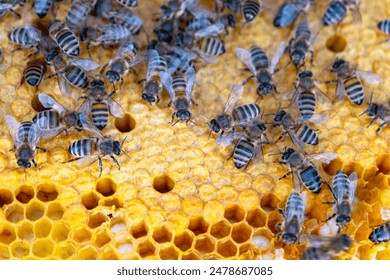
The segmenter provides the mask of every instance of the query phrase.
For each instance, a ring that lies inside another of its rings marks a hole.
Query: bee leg
[[[42,151],[43,152],[47,152],[47,150],[41,147],[37,146],[36,148]]]
[[[336,80],[329,80],[324,82],[324,83],[329,84],[333,84],[338,83],[338,79],[334,79]]]
[[[288,172],[278,179],[281,180],[293,174],[293,171],[290,171]]]
[[[19,18],[21,18],[21,15],[19,13],[12,9],[10,9],[11,14],[12,13]]]
[[[80,160],[82,157],[76,157],[78,158],[74,158],[64,162],[62,163],[68,163],[74,161]]]
[[[381,125],[377,128],[376,133],[379,134],[380,130],[387,125],[387,122],[382,122],[384,123],[380,124]]]
[[[173,125],[175,115],[175,111],[172,115],[171,122],[173,127],[174,123]],[[169,106],[169,105],[168,104],[168,106]]]
[[[120,165],[116,158],[115,157],[111,155],[110,157],[111,157],[113,161],[117,164],[118,168],[119,171],[120,169]]]
[[[322,222],[326,222],[330,220],[336,216],[336,213],[333,214],[326,219],[321,221]]]
[[[33,158],[32,161],[33,165],[34,163],[35,168],[38,168],[37,164]]]
[[[142,83],[146,81],[146,79],[140,79],[142,80],[138,80],[137,83],[138,84]]]
[[[379,117],[374,117],[371,121],[366,127],[367,128],[371,126],[377,119]]]
[[[275,142],[275,143],[282,139],[282,138],[288,134],[287,130],[286,132],[285,130],[280,136]]]
[[[101,157],[99,155],[98,159],[99,163],[99,177],[101,177],[102,171],[102,166],[103,166]]]

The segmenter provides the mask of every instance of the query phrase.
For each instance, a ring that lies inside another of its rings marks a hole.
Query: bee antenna
[[[122,140],[121,145],[121,149],[124,143],[127,138],[127,136],[124,136],[126,137]]]
[[[178,120],[171,125],[174,126],[180,121]]]
[[[188,121],[196,125],[197,126],[199,125],[195,122],[191,120]]]

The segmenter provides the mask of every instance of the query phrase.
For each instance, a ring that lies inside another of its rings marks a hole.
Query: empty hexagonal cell
[[[96,248],[94,246],[90,245],[86,245],[78,247],[77,253],[77,257],[76,258],[80,260],[96,260],[98,256],[98,252]]]
[[[42,217],[45,211],[45,206],[41,201],[37,200],[32,200],[27,204],[25,214],[26,218],[32,221],[35,221]]]
[[[140,240],[140,241],[137,246],[137,251],[142,258],[146,258],[144,257],[155,255],[156,247],[155,243],[154,242],[151,238],[145,238],[147,239]]]
[[[58,221],[53,224],[51,234],[52,239],[57,243],[67,239],[69,235],[70,231],[70,227],[66,222],[62,221]]]
[[[210,253],[214,251],[215,245],[214,241],[211,236],[203,235],[202,236],[198,236],[195,241],[195,249],[199,252],[203,254],[205,254]]]
[[[203,216],[199,216],[195,217],[191,217],[189,222],[188,229],[192,231],[195,235],[199,235],[207,232],[208,230],[209,225],[205,220]]]
[[[269,213],[268,218],[267,225],[271,232],[276,233],[276,228],[277,224],[279,224],[283,220],[280,213],[276,210]]]
[[[231,236],[234,241],[238,243],[241,243],[245,242],[250,239],[252,233],[252,229],[247,223],[243,222],[244,223],[241,223],[233,225]]]
[[[219,239],[223,238],[229,235],[231,230],[231,224],[229,223],[225,220],[222,220],[217,223],[211,226],[211,230],[210,232],[212,236]]]
[[[178,251],[174,246],[171,245],[165,248],[160,249],[159,254],[161,260],[177,260],[179,256],[179,252]]]
[[[115,122],[114,123],[115,126],[119,131],[124,133],[132,131],[134,129],[136,125],[136,121],[134,119],[130,114],[126,113],[123,118],[115,118]]]
[[[30,253],[30,245],[25,241],[16,241],[11,244],[11,253],[13,257],[18,258],[22,258],[28,256]]]
[[[231,223],[235,223],[239,222],[243,220],[245,216],[245,212],[242,206],[235,204],[234,204],[225,208],[225,210],[224,217]]]
[[[52,226],[51,221],[48,219],[44,217],[35,222],[34,224],[34,228],[33,228],[35,236],[38,238],[40,238],[47,237],[50,233]]]
[[[51,256],[54,248],[54,243],[50,239],[44,238],[43,239],[39,239],[35,241],[32,245],[32,247],[31,251],[35,257],[44,258]]]
[[[65,260],[74,257],[76,253],[76,249],[75,245],[71,242],[66,241],[64,242],[56,243],[55,246],[53,253],[54,256],[62,260]]]
[[[339,34],[337,34],[330,36],[326,41],[326,45],[327,49],[331,51],[336,53],[343,52],[347,46],[347,41],[345,37]]]
[[[0,208],[4,206],[5,205],[10,204],[12,203],[14,199],[13,194],[10,190],[6,189],[0,189]]]
[[[180,258],[183,260],[199,260],[200,258],[200,257],[197,253],[193,252],[189,252],[187,253],[183,253],[182,257]]]
[[[323,170],[329,175],[333,176],[337,171],[342,169],[343,165],[343,163],[340,158],[337,158],[333,160],[328,164],[324,163],[322,165]]]
[[[14,225],[10,223],[1,223],[0,226],[0,243],[7,244],[11,244],[16,238],[16,231]]]
[[[229,239],[227,240],[222,240],[218,242],[217,247],[217,252],[222,256],[226,258],[232,257],[236,255],[238,250],[235,244]]]
[[[155,241],[159,243],[161,243],[170,242],[172,239],[172,234],[171,230],[168,226],[164,225],[160,226],[159,226],[154,229],[153,232],[152,236]]]
[[[255,208],[257,209],[252,209],[247,212],[247,216],[246,219],[249,225],[250,225],[253,227],[261,227],[265,226],[267,218],[267,216],[265,212],[261,209],[259,208]]]
[[[78,243],[86,242],[90,241],[90,240],[92,236],[91,231],[84,226],[80,226],[71,231],[71,233],[70,235],[73,240]]]
[[[103,206],[105,206],[109,207],[114,206],[116,210],[123,207],[123,203],[121,199],[117,197],[113,196],[110,197],[106,197],[100,200],[102,201],[99,203]]]
[[[132,225],[131,230],[132,236],[137,239],[147,235],[149,230],[148,227],[144,221],[141,221],[137,223]]]
[[[280,200],[277,196],[272,193],[268,193],[263,195],[260,201],[260,205],[263,210],[268,210],[270,211],[274,210],[278,208],[278,206],[277,206],[280,201]]]
[[[32,186],[28,185],[22,185],[17,188],[15,192],[15,196],[18,201],[22,203],[28,203],[34,196],[34,189]]]
[[[104,196],[110,196],[114,194],[117,188],[117,185],[111,178],[107,177],[106,178],[102,178],[97,181],[96,186],[96,191],[103,195]]]
[[[166,193],[170,191],[174,188],[175,183],[173,179],[167,175],[165,173],[164,175],[158,176],[154,178],[153,183],[153,188],[160,193]]]
[[[88,226],[91,228],[96,228],[100,226],[109,219],[104,213],[98,212],[94,212],[96,213],[91,213],[89,216],[88,222]]]
[[[379,172],[380,172],[384,174],[390,174],[390,153],[387,153],[377,157],[376,162],[377,168],[378,166]]]
[[[94,191],[87,191],[81,195],[81,202],[84,206],[86,209],[90,210],[96,208],[98,205],[100,197],[100,195]]]
[[[103,260],[118,260],[120,259],[117,253],[117,249],[112,247],[113,246],[105,246],[101,251],[98,257],[98,259]]]
[[[18,225],[17,231],[17,235],[19,238],[20,239],[31,242],[35,237],[34,234],[33,230],[33,226],[32,222],[28,221],[23,221],[22,223]]]
[[[13,223],[16,223],[24,219],[24,210],[23,206],[16,202],[7,207],[4,212],[7,220]]]
[[[41,184],[37,186],[37,198],[42,201],[45,202],[53,201],[54,200],[58,197],[59,191],[59,186],[56,185],[51,183],[44,183],[46,184]]]
[[[101,247],[111,241],[111,238],[109,232],[106,228],[97,228],[93,234],[92,239],[93,245],[94,243],[97,247]]]
[[[175,236],[174,241],[175,246],[181,250],[182,252],[186,251],[190,248],[191,248],[193,241],[193,233],[188,231],[183,231]]]
[[[54,220],[58,220],[62,219],[64,213],[64,209],[62,205],[57,201],[52,201],[54,202],[49,202],[46,209],[46,214],[50,219]]]
[[[0,244],[0,260],[6,260],[10,259],[11,255],[10,256],[9,246],[4,244]]]
[[[270,248],[271,240],[274,238],[272,233],[270,230],[266,229],[259,229],[253,234],[252,241],[257,247],[263,250],[269,249]]]

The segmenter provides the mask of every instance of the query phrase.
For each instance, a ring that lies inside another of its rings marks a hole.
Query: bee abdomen
[[[217,56],[225,53],[225,49],[224,44],[220,41],[212,37],[207,37],[200,41],[199,49],[206,53],[206,54],[214,56]]]
[[[351,102],[355,103],[357,105],[361,105],[364,99],[364,93],[362,84],[358,78],[354,76],[345,80],[344,81],[344,85],[345,91],[347,95]]]
[[[329,5],[322,19],[323,24],[326,26],[341,22],[344,17],[346,16],[347,10],[344,4],[340,1],[334,1]]]
[[[369,239],[373,242],[377,244],[386,242],[390,240],[390,223],[385,223],[379,227],[374,229],[369,236]]]
[[[108,118],[109,114],[107,104],[104,102],[96,102],[92,104],[91,115],[93,121],[98,129],[102,130],[106,125],[108,121]]]
[[[309,120],[313,115],[315,110],[315,94],[314,94],[311,92],[306,91],[299,94],[298,105],[301,115],[305,120]]]
[[[238,107],[234,109],[232,113],[234,117],[235,120],[246,121],[252,120],[253,118],[257,117],[260,113],[260,107],[256,104],[247,104]]]
[[[298,138],[303,142],[306,144],[311,145],[318,145],[318,137],[315,132],[315,131],[305,124],[304,124],[298,129],[297,134],[298,132]]]
[[[38,114],[34,116],[33,121],[35,123],[42,129],[44,130],[48,130],[53,129],[59,127],[59,114],[55,111],[49,110],[51,111],[48,110],[40,112]]]
[[[185,78],[183,77],[185,76],[177,75],[179,76],[175,76],[173,79],[172,85],[175,92],[185,92],[187,83]]]
[[[27,121],[22,123],[21,124],[18,129],[17,136],[18,139],[22,142],[29,142],[29,139],[34,139],[38,132],[37,129],[37,127],[33,122]]]
[[[239,140],[236,145],[234,150],[233,157],[234,162],[235,166],[239,169],[243,167],[248,164],[252,157],[253,156],[254,146],[252,143],[245,140]]]
[[[389,19],[385,19],[387,20],[380,21],[377,26],[381,31],[387,34],[390,34],[390,21]]]
[[[256,69],[265,68],[269,66],[269,62],[268,58],[266,54],[262,48],[256,46],[252,46],[250,50],[251,57],[253,64]]]
[[[78,157],[84,157],[92,154],[93,150],[92,145],[92,141],[89,139],[83,139],[74,142],[69,146],[68,150],[71,155]]]
[[[73,66],[65,75],[66,78],[73,86],[81,88],[87,88],[89,83],[88,80],[87,74],[80,68],[75,66]]]
[[[304,203],[300,195],[296,192],[292,192],[288,199],[286,203],[286,207],[285,208],[286,212],[290,212],[291,214],[291,211],[298,213],[303,213],[305,209],[304,210],[305,206]]]
[[[247,23],[252,21],[260,12],[261,6],[259,0],[246,0],[245,2],[244,0],[242,11],[243,11],[243,15]]]
[[[76,36],[68,29],[66,29],[61,31],[56,35],[56,39],[59,46],[63,52],[71,56],[78,56],[80,53],[80,49],[79,42]]]
[[[50,9],[53,3],[53,0],[35,0],[34,2],[34,6],[36,14],[41,18],[43,18],[46,16]]]
[[[138,5],[138,0],[116,0],[116,2],[119,2],[117,3],[124,5],[122,6],[133,7],[137,7]]]
[[[309,167],[299,173],[302,179],[302,180],[307,189],[316,194],[320,192],[322,184],[321,182],[321,178],[317,170],[311,165]]]
[[[45,68],[41,63],[37,62],[33,62],[24,70],[23,74],[24,78],[29,85],[32,86],[37,86],[41,83],[45,70]]]

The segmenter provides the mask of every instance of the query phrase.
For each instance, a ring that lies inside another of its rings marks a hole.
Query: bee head
[[[378,104],[374,103],[371,103],[366,111],[366,114],[371,117],[374,117],[377,113],[378,108]]]
[[[259,85],[256,91],[258,93],[256,94],[263,95],[270,94],[273,88],[273,85],[271,83],[266,82],[259,84]]]
[[[301,72],[300,72],[298,76],[300,79],[306,78],[311,77],[309,78],[313,77],[313,75],[312,71],[308,70],[306,70]]]
[[[382,242],[386,242],[387,240],[382,238],[382,235],[381,235],[379,230],[382,228],[378,228],[374,230],[370,233],[369,237],[369,241],[370,240],[375,243],[377,244]]]
[[[297,236],[293,234],[289,233],[284,233],[282,236],[283,243],[286,244],[295,244],[298,240]]]
[[[236,27],[236,22],[235,18],[233,14],[228,14],[227,17],[227,23],[229,27],[234,28]]]
[[[283,160],[287,160],[291,155],[292,154],[296,151],[295,150],[291,148],[289,148],[284,152],[282,153],[281,158]]]
[[[342,59],[335,59],[337,60],[333,63],[332,68],[333,73],[335,71],[344,64],[346,63],[346,61]]]
[[[54,50],[50,52],[46,55],[45,59],[47,64],[50,65],[54,58],[58,56],[59,54],[59,52],[55,50]]]
[[[106,73],[106,77],[109,82],[113,84],[114,83],[119,81],[121,77],[120,76],[117,71],[112,70],[108,70]]]
[[[276,122],[280,122],[286,114],[287,113],[283,110],[279,110],[275,115],[274,117],[274,121]]]
[[[26,161],[21,159],[18,159],[17,162],[18,166],[24,169],[27,169],[31,167],[31,165],[30,161]]]
[[[216,133],[220,132],[220,128],[221,130],[219,123],[214,119],[212,119],[208,124],[212,130],[212,131]]]
[[[305,53],[301,51],[292,51],[291,56],[292,63],[297,67],[303,64],[304,64],[305,57]]]
[[[113,144],[113,151],[115,155],[120,155],[120,154],[122,150],[121,143],[118,141],[114,141]]]
[[[187,110],[180,110],[176,112],[176,116],[179,120],[180,121],[184,122],[184,121],[186,122],[190,120],[191,118],[191,113]]]
[[[336,219],[336,223],[340,225],[344,225],[349,223],[351,219],[350,216],[344,215],[339,215]]]
[[[92,87],[97,86],[104,86],[104,81],[100,79],[94,79],[90,84]]]

